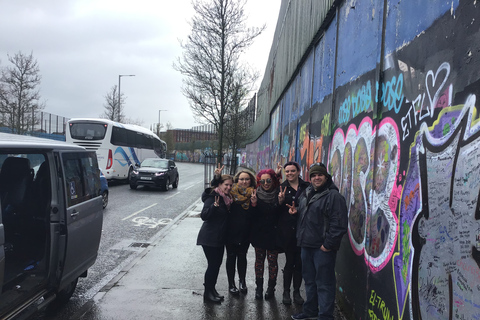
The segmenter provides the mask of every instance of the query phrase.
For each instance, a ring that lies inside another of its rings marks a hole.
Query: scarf
[[[234,202],[241,205],[243,209],[247,210],[249,208],[251,196],[254,189],[253,187],[242,187],[237,184],[234,184],[230,193],[232,195],[233,199]]]
[[[220,195],[223,199],[225,204],[226,204],[227,208],[230,208],[230,205],[233,201],[229,194],[224,194],[223,191],[221,191],[218,187],[214,189],[215,192]]]
[[[258,199],[259,199],[269,204],[274,204],[276,200],[277,202],[278,200],[278,188],[273,189],[269,191],[265,191],[262,187],[259,187],[256,192]]]

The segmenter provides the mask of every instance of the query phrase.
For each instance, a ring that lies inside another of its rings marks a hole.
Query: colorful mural
[[[259,139],[246,147],[246,163],[255,171],[294,159],[302,165],[303,178],[307,177],[309,164],[320,161],[326,163],[335,183],[347,200],[349,220],[348,233],[337,256],[338,302],[349,319],[480,319],[480,123],[476,98],[480,95],[480,5],[475,1],[422,1],[418,0],[377,2],[357,0],[341,2],[322,38],[311,48],[271,115],[271,125]]]

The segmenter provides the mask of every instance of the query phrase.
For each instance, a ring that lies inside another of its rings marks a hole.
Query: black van
[[[95,262],[100,241],[102,226],[102,201],[99,171],[95,152],[87,151],[81,147],[51,140],[0,133],[0,312],[0,319],[13,318],[20,314],[25,315],[33,304],[37,310],[52,302],[61,303],[68,301],[75,289],[79,277],[86,277],[88,268]]]

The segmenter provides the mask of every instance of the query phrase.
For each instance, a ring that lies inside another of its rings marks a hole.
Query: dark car
[[[178,170],[174,161],[166,159],[156,158],[146,158],[140,165],[140,166],[134,169],[130,177],[130,185],[131,189],[135,189],[141,185],[151,187],[158,187],[162,188],[166,191],[169,189],[170,185],[174,188],[178,188],[179,178]]]
[[[103,201],[103,209],[105,209],[107,207],[108,203],[108,196],[109,192],[108,187],[108,182],[106,178],[101,169],[100,170],[100,175],[101,189],[101,193]]]

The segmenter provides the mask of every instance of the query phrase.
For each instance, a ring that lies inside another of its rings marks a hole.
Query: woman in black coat
[[[219,182],[218,186],[214,188],[207,188],[202,195],[202,201],[205,203],[201,213],[201,218],[204,221],[197,237],[197,245],[201,245],[206,256],[208,265],[205,273],[204,282],[205,289],[204,296],[204,301],[208,302],[220,303],[224,298],[218,294],[215,288],[221,264],[223,259],[224,247],[226,240],[226,233],[227,217],[229,213],[232,200],[230,193],[234,179],[229,175],[222,175]]]
[[[284,169],[286,180],[281,184],[279,196],[280,212],[278,227],[280,243],[279,244],[285,253],[286,259],[285,265],[283,271],[283,283],[284,289],[282,302],[285,304],[291,304],[290,289],[293,277],[293,299],[296,304],[302,305],[304,301],[300,294],[300,288],[302,280],[301,248],[297,246],[296,232],[297,226],[297,215],[293,215],[289,214],[287,205],[291,206],[294,201],[298,205],[298,198],[310,184],[300,179],[300,166],[297,162],[291,161],[284,164]]]
[[[250,243],[251,218],[252,214],[251,197],[255,190],[256,182],[254,174],[246,169],[242,169],[234,176],[234,184],[230,193],[233,199],[229,216],[227,220],[227,233],[226,250],[227,254],[226,261],[226,268],[230,294],[238,295],[239,291],[245,294],[247,293],[246,279],[247,263],[247,254]],[[236,264],[239,278],[239,290],[235,284],[235,266]]]
[[[251,198],[256,186],[256,179],[254,173],[247,169],[242,169],[237,172],[233,179],[234,183],[230,193],[233,200],[227,220],[227,227],[226,250],[227,254],[226,261],[226,269],[229,287],[229,292],[234,295],[238,295],[240,291],[245,294],[247,293],[246,279],[247,261],[247,254],[250,243],[251,214],[252,210],[251,202]],[[219,165],[215,172],[214,180],[211,185],[216,185],[219,183],[220,175],[224,167]],[[239,280],[239,289],[235,284],[235,265],[237,265]]]
[[[251,242],[255,250],[255,255],[256,259],[255,264],[256,288],[255,299],[262,299],[263,291],[263,279],[265,260],[267,257],[269,273],[268,286],[265,295],[265,299],[269,299],[273,297],[278,273],[278,252],[277,237],[278,239],[277,228],[279,208],[278,202],[279,182],[276,173],[271,169],[263,169],[257,175],[257,179],[258,187],[255,194],[252,197],[252,205],[255,207],[252,218]]]

